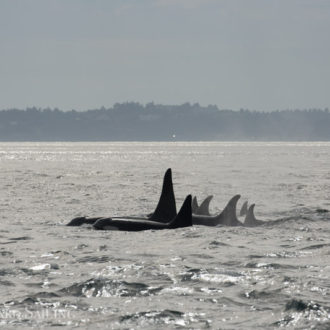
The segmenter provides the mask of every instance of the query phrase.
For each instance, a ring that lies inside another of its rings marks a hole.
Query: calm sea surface
[[[130,329],[278,329],[330,329],[330,211],[330,143],[172,143],[0,143],[0,328],[33,328]],[[217,227],[196,226],[182,229],[131,233],[114,231],[96,231],[88,227],[65,227],[66,222],[77,216],[105,216],[151,213],[158,202],[164,171],[172,167],[174,186],[178,209],[187,194],[197,195],[199,202],[209,194],[215,195],[211,205],[212,214],[221,211],[229,199],[237,193],[242,194],[238,207],[246,200],[256,204],[255,212],[257,219],[271,221],[268,225],[255,228]]]

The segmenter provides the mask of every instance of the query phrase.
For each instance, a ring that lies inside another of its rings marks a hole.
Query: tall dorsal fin
[[[175,218],[173,219],[169,225],[170,228],[180,228],[185,227],[192,226],[192,196],[188,195],[183,203],[179,212]]]
[[[175,198],[173,187],[172,178],[172,173],[170,167],[165,173],[163,181],[163,185],[161,195],[157,206],[153,214],[151,215],[150,220],[156,221],[158,222],[167,223],[174,219],[177,214]]]
[[[198,215],[210,215],[209,208],[210,201],[212,200],[213,196],[214,195],[210,195],[205,198],[205,199],[194,213]]]
[[[248,201],[245,201],[242,206],[240,210],[240,214],[238,215],[242,216],[246,215],[248,210]]]
[[[240,195],[234,195],[229,201],[224,209],[218,217],[218,224],[220,224],[228,226],[242,226],[242,223],[237,219],[236,212],[236,207],[238,200],[240,197]]]
[[[192,200],[192,212],[195,213],[196,213],[197,209],[198,211],[199,206],[197,201],[197,197],[195,195]]]
[[[255,218],[254,211],[255,204],[252,204],[249,208],[246,215],[244,223],[244,226],[256,226],[258,224],[258,220]]]

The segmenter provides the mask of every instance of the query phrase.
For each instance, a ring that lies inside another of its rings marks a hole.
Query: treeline
[[[127,103],[116,104],[111,108],[103,108],[79,112],[74,110],[70,111],[61,111],[57,109],[50,109],[28,108],[24,110],[10,109],[0,111],[0,141],[137,141],[206,140],[212,141],[235,140],[270,141],[330,141],[330,114],[328,109],[288,110],[269,112],[260,112],[245,110],[236,111],[226,110],[219,110],[217,106],[210,105],[206,107],[195,104],[186,103],[181,105],[160,105],[152,103],[144,105],[138,103],[131,102]]]

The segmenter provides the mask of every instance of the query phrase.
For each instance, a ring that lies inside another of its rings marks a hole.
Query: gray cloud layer
[[[179,104],[187,101],[205,104],[217,104],[220,108],[268,110],[291,108],[328,107],[330,103],[330,36],[330,2],[326,0],[155,0],[98,0],[94,1],[82,0],[0,0],[0,108],[35,106],[83,110],[125,101],[134,100],[142,103],[151,101],[168,104]]]

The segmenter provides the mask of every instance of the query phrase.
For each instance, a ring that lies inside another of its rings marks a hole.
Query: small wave
[[[184,313],[178,311],[172,310],[166,310],[162,311],[156,311],[140,312],[132,314],[127,315],[120,317],[120,322],[133,321],[141,320],[142,319],[147,320],[151,320],[153,324],[154,323],[162,323],[169,324],[175,322],[179,319],[183,319]],[[181,324],[179,325],[183,325],[185,324]]]
[[[168,325],[172,327],[185,327],[191,325],[197,326],[199,328],[209,328],[211,324],[211,321],[204,319],[203,315],[196,313],[184,313],[179,311],[166,309],[162,311],[155,311],[139,312],[132,314],[130,314],[120,317],[120,323],[127,323],[136,325],[138,323],[141,325],[156,325],[160,326],[164,325]]]
[[[305,247],[300,249],[301,250],[312,250],[319,249],[325,247],[329,247],[330,245],[330,243],[325,243],[327,244],[318,244]]]
[[[187,295],[192,294],[194,293],[194,289],[187,287],[170,287],[162,289],[161,293],[169,293],[174,294],[179,296],[183,296]]]
[[[111,258],[108,256],[88,256],[81,258],[76,261],[79,263],[103,263],[111,261]]]
[[[25,283],[23,284],[27,287],[30,288],[35,288],[48,287],[46,288],[53,287],[58,287],[58,285],[56,284],[50,283],[46,281],[48,280],[41,282]]]
[[[41,299],[53,298],[57,298],[60,296],[59,295],[53,292],[46,292],[42,291],[32,295],[27,296],[24,298],[20,300],[16,300],[8,301],[7,300],[6,305],[12,306],[25,305],[30,305],[39,304],[41,301]]]
[[[329,211],[329,210],[321,208],[317,209],[316,208],[316,213],[321,214],[328,213]]]
[[[207,254],[199,254],[201,253],[197,254],[195,253],[190,255],[193,257],[196,257],[200,259],[212,259],[215,258],[211,255]]]
[[[248,258],[253,259],[263,258],[266,256],[262,255],[249,255]]]
[[[201,287],[203,288],[198,288],[200,289],[196,290],[207,294],[210,295],[216,294],[223,293],[223,290],[218,288],[213,288],[205,287]]]
[[[195,228],[192,229],[188,227],[190,229],[185,228],[182,232],[182,237],[187,238],[196,238],[203,237],[203,234],[199,232],[195,231]]]
[[[302,216],[304,215],[301,215],[297,216],[291,216],[274,220],[265,221],[262,226],[270,227],[280,225],[282,225],[293,222],[308,221],[313,221],[310,217]]]
[[[201,274],[199,278],[202,281],[221,284],[225,286],[231,286],[237,284],[240,280],[240,278],[233,276],[222,274]]]
[[[320,305],[316,303],[311,302],[307,303],[301,300],[291,299],[293,300],[288,301],[285,307],[285,310],[294,310],[298,311],[313,310],[320,310]]]
[[[0,255],[4,257],[8,256],[12,256],[14,254],[12,252],[8,251],[4,250],[6,251],[0,251]]]
[[[13,244],[17,242],[14,241],[11,241],[7,242],[0,242],[1,245]]]
[[[312,301],[306,302],[302,300],[292,299],[286,303],[285,308],[285,312],[290,314],[285,315],[282,319],[274,323],[275,326],[282,327],[293,327],[298,328],[302,327],[305,329],[309,328],[320,329],[329,329],[330,323],[330,309],[322,306],[319,304]]]
[[[241,262],[238,260],[228,260],[230,261],[226,261],[220,264],[223,266],[228,267],[236,267],[241,265]]]
[[[116,296],[125,297],[148,296],[154,294],[163,288],[158,288],[150,287],[143,283],[137,283],[139,282],[132,283],[124,281],[120,281],[112,280],[104,278],[95,278],[87,280],[81,283],[77,283],[69,287],[61,289],[59,292],[63,295],[68,295],[80,297],[107,297]]]
[[[199,274],[206,270],[200,269],[189,269],[188,271],[180,274],[181,280],[183,282],[188,281],[192,281],[192,280],[197,278],[195,277],[200,275]]]
[[[319,220],[323,218],[328,221],[328,216],[329,210],[321,208],[312,208],[302,207],[290,211],[290,214],[285,213],[281,214],[282,216],[277,219],[265,221],[264,222],[261,226],[272,226],[283,225],[287,223],[294,222],[302,223],[309,222],[313,222]]]
[[[32,238],[28,236],[21,236],[23,237],[10,238],[9,240],[13,241],[28,240],[32,240]]]
[[[46,263],[44,264],[40,264],[33,266],[29,268],[20,268],[21,271],[29,275],[42,274],[46,274],[50,272],[52,270],[57,270],[59,269],[59,265],[55,263]]]
[[[0,276],[15,275],[16,273],[14,269],[8,268],[3,268],[5,269],[0,269]]]
[[[15,286],[15,284],[9,281],[5,280],[0,280],[0,286]]]
[[[268,290],[270,291],[264,290],[253,290],[244,294],[245,297],[249,299],[268,299],[268,298],[272,300],[279,301],[280,297],[281,299],[286,295],[281,294],[281,289],[275,289],[273,290]]]
[[[46,264],[41,264],[28,268],[31,270],[35,272],[46,270],[55,269],[59,269],[59,266],[57,264],[53,263],[49,264],[51,263],[44,263]]]
[[[209,248],[214,248],[212,249],[219,247],[225,246],[226,247],[231,246],[227,244],[222,242],[217,241],[213,241],[209,243]]]
[[[231,286],[236,284],[241,281],[241,279],[243,275],[240,273],[223,271],[215,273],[213,272],[208,272],[207,270],[203,269],[190,269],[189,271],[182,274],[181,275],[181,280],[182,282],[189,281],[200,281],[205,282],[216,283],[221,284],[225,286]]]
[[[88,247],[88,245],[83,243],[78,245],[73,249],[79,250],[82,250]]]
[[[285,264],[271,263],[248,263],[244,266],[247,268],[256,268],[273,269],[297,269],[297,267],[295,266]]]
[[[35,176],[42,177],[49,177],[51,176],[45,173],[34,173]]]
[[[263,257],[272,258],[295,258],[299,257],[300,254],[296,252],[281,251],[283,252],[272,253],[268,253],[263,256]]]

